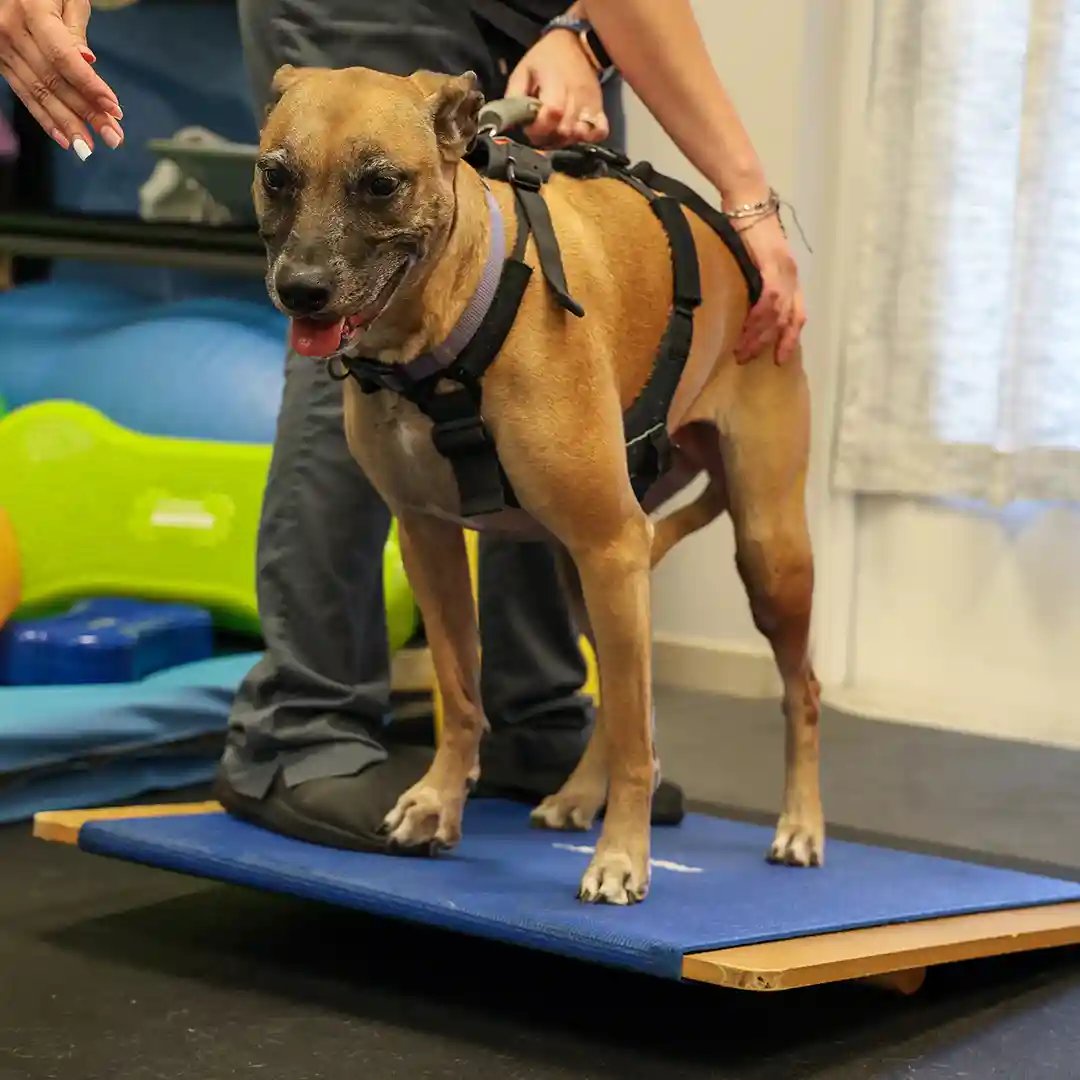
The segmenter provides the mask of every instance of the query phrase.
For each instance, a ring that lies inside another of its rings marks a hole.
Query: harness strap
[[[513,252],[504,265],[496,293],[485,319],[457,359],[444,373],[448,376],[464,382],[478,380],[496,358],[512,327],[533,271],[523,260],[528,233],[523,209],[516,205],[517,225],[517,241]]]
[[[651,207],[666,232],[673,260],[673,295],[676,308],[683,307],[693,310],[700,306],[702,299],[697,251],[692,232],[680,204],[672,198],[665,196],[651,200]]]
[[[579,318],[585,316],[585,310],[569,293],[559,247],[547,205],[539,190],[515,185],[514,192],[517,203],[522,209],[528,222],[529,229],[534,239],[542,272],[558,303],[571,314]]]
[[[442,394],[436,392],[437,381],[426,399],[416,403],[433,422],[432,436],[435,447],[451,463],[461,502],[461,514],[467,517],[494,512],[516,503],[504,475],[494,442],[483,420],[481,377],[498,355],[512,327],[533,271],[523,260],[528,234],[524,208],[516,204],[517,237],[514,251],[504,266],[497,292],[487,317],[469,343],[442,377],[458,384],[457,388]]]
[[[549,156],[529,147],[483,132],[477,138],[465,159],[487,178],[509,182],[514,195],[516,205],[522,211],[526,225],[522,231],[520,214],[516,258],[522,259],[529,235],[533,236],[542,272],[560,306],[577,317],[584,317],[585,311],[570,294],[566,279],[557,238],[547,205],[540,192],[553,170]]]
[[[433,393],[415,404],[433,421],[432,438],[436,450],[447,459],[453,471],[460,497],[462,515],[468,517],[497,512],[505,507],[503,477],[494,442],[482,420],[477,393],[479,387],[460,386],[446,393]]]
[[[722,239],[736,260],[747,283],[751,308],[760,299],[762,292],[762,281],[760,273],[751,258],[740,235],[729,219],[688,186],[673,178],[658,173],[649,162],[642,161],[629,168],[630,175],[639,180],[647,187],[669,196],[688,208],[710,226]]]
[[[667,423],[670,406],[685,368],[692,344],[694,311],[702,302],[699,267],[693,234],[680,203],[668,195],[658,196],[639,179],[621,169],[613,169],[609,174],[626,182],[645,197],[666,234],[672,260],[672,310],[649,378],[623,416],[628,468],[633,488],[639,499],[670,466],[671,446]]]

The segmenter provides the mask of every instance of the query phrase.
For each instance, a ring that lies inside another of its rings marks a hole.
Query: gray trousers
[[[267,651],[242,684],[232,711],[222,767],[231,785],[243,794],[261,799],[280,770],[286,783],[351,774],[387,757],[379,733],[388,711],[389,662],[383,613],[382,552],[389,529],[389,512],[348,454],[343,430],[341,386],[328,377],[325,366],[290,353],[285,360],[285,383],[258,542],[258,602]],[[273,72],[281,63],[310,66],[364,65],[403,75],[422,68],[446,72],[476,71],[489,98],[501,96],[506,75],[520,57],[520,46],[475,22],[463,0],[239,0],[241,31],[257,109],[262,112]],[[482,688],[485,709],[493,727],[582,728],[592,720],[588,702],[581,692],[585,670],[548,547],[483,537],[480,550],[480,616],[484,653]],[[610,105],[614,127],[622,118],[615,87]]]

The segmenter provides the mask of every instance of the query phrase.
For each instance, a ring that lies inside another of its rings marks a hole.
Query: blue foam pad
[[[220,751],[212,747],[194,774],[185,766],[175,783],[164,782],[171,764],[152,752],[203,736],[223,734],[237,686],[258,659],[259,653],[242,653],[167,669],[136,683],[89,686],[12,687],[0,689],[0,822],[20,819],[38,810],[90,805],[132,796],[155,787],[174,787],[210,777]],[[159,760],[145,763],[148,755]],[[152,769],[154,782],[146,778]]]
[[[768,865],[762,858],[773,832],[766,828],[690,814],[681,827],[653,830],[653,887],[647,902],[629,909],[582,905],[573,895],[597,836],[530,830],[526,807],[499,801],[473,801],[467,808],[465,838],[458,851],[438,859],[398,858],[333,850],[284,838],[220,814],[93,822],[81,828],[79,844],[86,850],[205,877],[346,906],[678,980],[687,953],[854,928],[976,912],[1080,900],[1080,884],[875,847],[832,841],[826,868],[810,871]]]
[[[130,800],[150,792],[171,790],[207,783],[213,778],[217,767],[217,755],[172,755],[157,757],[137,756],[96,764],[91,768],[70,768],[54,774],[27,777],[0,789],[0,824],[27,820],[39,811],[77,809]]]
[[[77,603],[66,612],[56,615],[13,622],[0,629],[0,683],[8,686],[98,684],[136,681],[163,669],[209,659],[213,652],[213,628],[210,612],[188,604],[153,603],[129,598],[98,598]]]

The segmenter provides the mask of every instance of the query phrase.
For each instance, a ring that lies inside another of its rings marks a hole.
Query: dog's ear
[[[302,76],[305,71],[290,64],[284,64],[277,69],[272,79],[269,98],[264,111],[264,121],[285,94]]]
[[[449,161],[460,159],[475,138],[478,130],[478,118],[484,99],[477,76],[471,71],[455,77],[420,70],[410,76],[424,94],[431,114],[434,131],[444,158]]]

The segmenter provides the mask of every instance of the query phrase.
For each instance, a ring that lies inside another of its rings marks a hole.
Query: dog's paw
[[[596,816],[603,804],[603,794],[592,794],[581,791],[568,791],[564,789],[544,799],[530,814],[530,821],[534,827],[554,830],[573,831],[587,831],[591,828]]]
[[[578,894],[579,899],[587,903],[606,903],[624,906],[642,901],[647,894],[649,886],[649,862],[647,856],[634,858],[628,852],[610,849],[606,851],[597,851],[583,877]]]
[[[824,826],[822,822],[804,822],[782,816],[778,825],[774,841],[767,855],[767,860],[772,863],[796,867],[818,867],[824,865]]]
[[[479,784],[481,777],[481,769],[478,760],[475,765],[470,770],[466,782],[466,788],[467,794],[471,796],[476,790]]]
[[[387,835],[389,848],[413,853],[434,855],[456,846],[461,838],[461,826],[463,807],[463,795],[451,796],[423,780],[402,795],[383,823],[383,830]]]

